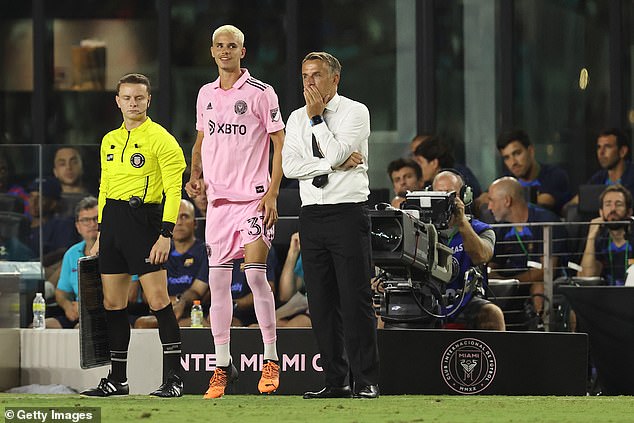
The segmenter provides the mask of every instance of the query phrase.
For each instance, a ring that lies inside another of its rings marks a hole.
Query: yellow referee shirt
[[[180,204],[182,184],[182,175],[186,165],[182,149],[176,140],[168,131],[148,117],[145,122],[135,129],[127,130],[124,125],[106,134],[103,138],[100,151],[101,165],[101,176],[99,192],[99,222],[101,223],[103,208],[107,199],[111,199],[128,201],[132,196],[138,196],[146,203],[161,204],[165,192],[165,201],[162,221],[176,224]],[[174,225],[169,225],[171,230]]]

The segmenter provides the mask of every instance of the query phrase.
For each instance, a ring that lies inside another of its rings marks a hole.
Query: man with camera
[[[492,330],[505,330],[505,325],[503,313],[499,307],[483,298],[477,291],[467,293],[463,295],[456,294],[465,290],[465,273],[474,267],[482,266],[492,258],[495,244],[495,234],[490,226],[476,219],[472,218],[465,213],[465,206],[471,203],[473,195],[470,188],[465,184],[462,176],[457,171],[445,169],[437,174],[432,183],[433,191],[456,192],[454,208],[447,229],[439,231],[443,243],[451,248],[453,252],[453,268],[452,277],[447,286],[447,293],[449,298],[454,297],[455,301],[443,310],[443,314],[448,315],[445,324],[445,328],[458,328]]]

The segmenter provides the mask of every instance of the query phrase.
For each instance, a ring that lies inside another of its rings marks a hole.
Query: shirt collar
[[[246,80],[250,78],[250,74],[246,68],[241,68],[242,75],[240,77],[233,85],[232,88],[239,89],[246,81]],[[212,88],[216,89],[220,88],[220,78],[219,76],[216,80],[211,83]]]
[[[327,110],[330,112],[336,112],[338,109],[341,99],[341,98],[337,92],[336,92],[332,99],[326,104],[325,110]]]
[[[140,125],[130,131],[143,131],[150,125],[152,121],[148,115],[146,119],[141,125]],[[120,129],[127,131],[128,131],[126,127],[125,128],[125,123],[124,121],[121,125]]]

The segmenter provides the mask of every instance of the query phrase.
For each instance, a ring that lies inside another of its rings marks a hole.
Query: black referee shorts
[[[124,273],[141,275],[163,269],[162,265],[154,265],[147,262],[151,249],[159,236],[162,222],[162,212],[159,204],[144,204],[138,208],[132,208],[127,201],[107,199],[102,214],[99,244],[99,269],[102,274],[119,274]]]

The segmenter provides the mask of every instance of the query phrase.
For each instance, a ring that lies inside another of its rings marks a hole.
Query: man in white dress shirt
[[[303,94],[307,105],[296,110],[289,117],[282,155],[283,170],[286,177],[298,179],[302,204],[300,215],[300,231],[305,279],[312,322],[326,378],[325,387],[319,391],[305,393],[304,398],[343,398],[347,397],[378,398],[379,361],[376,337],[376,323],[371,297],[370,280],[371,258],[370,221],[365,205],[369,192],[369,182],[367,174],[368,140],[370,133],[369,111],[365,105],[339,95],[337,91],[341,70],[340,62],[327,52],[308,53],[302,63]],[[347,380],[351,369],[353,381]]]

